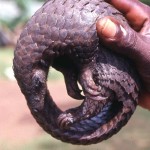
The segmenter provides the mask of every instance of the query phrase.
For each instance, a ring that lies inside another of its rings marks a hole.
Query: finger
[[[132,27],[133,28],[137,31],[141,31],[140,30],[147,19],[149,19],[149,15],[150,11],[149,10],[149,6],[145,5],[139,1],[137,0],[123,0],[125,1],[121,0],[105,0],[111,4],[117,9],[124,14],[127,20],[128,20]]]
[[[150,93],[147,93],[145,92],[141,94],[139,98],[139,105],[144,108],[150,110]]]
[[[145,40],[143,36],[133,30],[129,27],[123,25],[113,18],[111,17],[105,17],[99,20],[98,21],[96,27],[97,25],[97,31],[100,38],[105,44],[106,46],[119,53],[125,54],[126,55],[134,60],[135,62],[140,60],[145,59],[144,61],[150,59],[149,56],[147,49],[149,47],[147,43],[143,40]]]

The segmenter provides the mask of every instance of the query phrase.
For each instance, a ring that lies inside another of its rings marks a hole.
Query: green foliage
[[[140,0],[144,3],[150,5],[150,0]]]
[[[13,19],[9,19],[6,17],[0,18],[0,20],[1,24],[6,26],[11,29],[14,29],[17,25],[21,23],[22,24],[26,23],[26,22],[33,13],[32,11],[33,11],[35,6],[38,4],[40,5],[41,4],[42,6],[42,0],[12,0],[14,1],[8,1],[8,2],[9,6],[10,4],[9,2],[15,2],[12,4],[15,4],[16,8],[19,12],[18,11],[18,16],[16,17],[11,16],[12,18]],[[7,13],[7,10],[6,11]]]
[[[11,49],[6,48],[4,49],[0,48],[0,78],[6,79],[7,78],[8,78],[6,74],[7,69],[11,69],[12,67],[13,52],[13,50]]]
[[[17,5],[20,12],[20,15],[13,20],[10,24],[13,29],[17,24],[21,23],[19,22],[23,22],[23,23],[27,21],[28,19],[28,13],[29,9],[28,11],[28,6],[30,6],[30,2],[32,1],[28,0],[24,0],[26,1],[22,0],[15,0],[16,4]]]

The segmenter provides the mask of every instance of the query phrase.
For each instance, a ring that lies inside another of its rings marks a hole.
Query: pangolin
[[[133,113],[138,103],[139,83],[139,79],[135,69],[130,60],[112,52],[104,47],[96,32],[96,24],[97,20],[105,16],[112,16],[119,20],[124,25],[128,26],[127,22],[121,13],[103,0],[48,0],[30,19],[24,28],[17,43],[14,54],[13,66],[15,75],[21,90],[25,97],[29,108],[33,116],[37,122],[43,129],[54,137],[65,142],[84,145],[97,143],[107,139],[117,132],[126,124]],[[50,66],[61,72],[64,76],[66,86],[68,94],[75,99],[84,100],[80,106],[64,111],[60,110],[55,103],[49,93],[47,86],[47,78]],[[79,88],[78,84],[81,84],[82,89]],[[82,90],[84,94],[80,94]]]

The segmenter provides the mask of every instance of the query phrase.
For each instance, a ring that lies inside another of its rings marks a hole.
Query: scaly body
[[[27,24],[22,33],[16,45],[14,61],[14,68],[15,76],[22,91],[26,98],[27,102],[32,114],[42,128],[53,136],[63,141],[75,144],[89,144],[96,143],[108,138],[120,130],[121,127],[126,124],[128,120],[136,108],[139,88],[137,84],[137,77],[135,72],[132,68],[129,61],[106,50],[101,44],[96,32],[96,20],[107,15],[116,17],[124,24],[128,25],[122,15],[116,10],[102,0],[49,0],[36,12]],[[46,83],[49,65],[62,72],[64,76],[68,94],[74,98],[84,100],[81,106],[62,112],[56,105],[49,94]],[[81,95],[77,82],[81,84],[84,96]]]

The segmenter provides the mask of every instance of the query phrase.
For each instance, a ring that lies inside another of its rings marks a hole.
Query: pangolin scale
[[[138,103],[139,81],[136,71],[129,60],[111,52],[103,46],[97,35],[96,28],[96,21],[105,16],[113,16],[125,25],[128,26],[127,22],[120,12],[119,12],[109,4],[101,0],[49,0],[36,12],[28,22],[22,32],[15,48],[13,66],[15,75],[21,90],[25,97],[29,108],[33,116],[37,122],[43,129],[54,137],[65,142],[84,145],[97,143],[107,139],[117,132],[126,124],[133,113]],[[83,103],[79,107],[70,109],[64,112],[58,108],[49,93],[46,82],[50,66],[63,73],[68,94],[75,99],[83,99]],[[78,86],[78,82],[81,85],[84,95],[81,95],[81,91]]]

